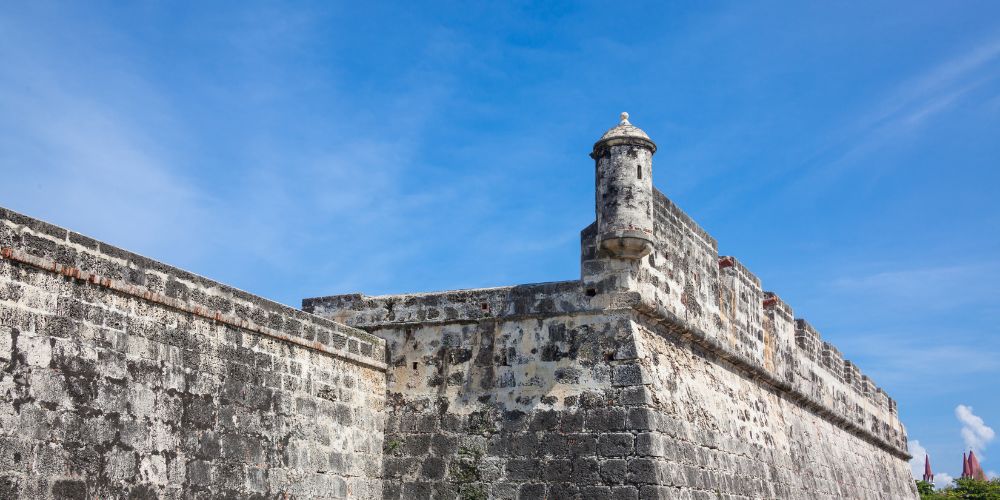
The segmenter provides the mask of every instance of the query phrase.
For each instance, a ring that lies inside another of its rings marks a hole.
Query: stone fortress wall
[[[385,498],[755,498],[896,499],[917,497],[907,462],[906,435],[892,400],[801,319],[776,294],[763,291],[759,280],[734,258],[718,255],[716,241],[651,185],[651,160],[656,144],[624,118],[595,145],[597,221],[581,233],[581,280],[488,289],[372,297],[355,294],[303,300],[304,310],[369,331],[387,341],[389,371],[384,466]]]
[[[658,206],[672,215],[671,227],[664,216],[658,220],[657,234],[680,234],[673,247],[661,240],[657,252],[635,266],[639,283],[653,284],[662,302],[655,306],[638,292],[619,286],[620,273],[608,271],[621,263],[597,257],[592,226],[583,231],[583,280],[483,289],[373,297],[357,294],[305,299],[304,310],[364,329],[387,340],[389,370],[384,477],[386,498],[878,498],[891,499],[916,497],[907,462],[906,437],[893,402],[827,343],[822,351],[815,348],[817,334],[775,295],[762,292],[758,280],[732,258],[717,256],[714,241],[658,192]],[[674,302],[667,302],[670,290],[677,290]]]
[[[656,249],[636,273],[641,311],[668,330],[675,330],[729,362],[746,370],[859,437],[889,452],[902,456],[908,455],[905,430],[898,418],[896,403],[854,364],[844,358],[836,347],[820,339],[819,333],[804,319],[795,319],[793,311],[776,293],[764,291],[758,278],[732,256],[719,256],[716,241],[661,193],[655,190],[657,239]],[[592,246],[584,257],[584,266],[595,272],[587,280],[594,282],[607,276]]]
[[[624,484],[627,462],[618,459],[616,471],[603,457],[621,456],[604,434],[626,432],[630,406],[642,400],[632,387],[612,386],[613,366],[605,357],[631,357],[630,319],[626,311],[612,312],[591,305],[579,281],[432,294],[373,297],[355,295],[306,300],[304,309],[364,328],[387,340],[390,364],[384,463],[385,498],[627,498],[638,491]]]
[[[0,498],[380,498],[385,393],[384,341],[367,333],[283,306],[11,211],[0,210]]]
[[[906,435],[893,400],[833,347],[733,257],[719,256],[717,242],[652,185],[655,144],[625,117],[594,145],[596,222],[581,232],[581,276],[577,280],[484,289],[371,297],[357,294],[305,299],[301,312],[8,210],[0,209],[0,498],[179,498],[746,499],[750,498],[893,499],[917,497],[907,462]]]

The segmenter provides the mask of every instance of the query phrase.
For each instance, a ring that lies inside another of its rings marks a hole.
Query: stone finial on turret
[[[632,260],[648,255],[653,249],[653,217],[652,156],[656,150],[656,146],[646,133],[629,122],[629,114],[622,112],[618,126],[607,131],[595,144],[591,156],[596,161],[596,205],[598,240],[601,248],[615,258]]]
[[[643,130],[631,124],[628,119],[630,115],[626,112],[620,113],[620,121],[618,125],[608,130],[597,142],[594,147],[595,153],[599,146],[611,146],[611,145],[635,142],[644,146],[651,148],[652,152],[656,152],[656,145]]]

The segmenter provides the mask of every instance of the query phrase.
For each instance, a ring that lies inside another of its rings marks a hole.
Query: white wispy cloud
[[[929,333],[909,331],[898,332],[874,331],[852,331],[850,335],[841,336],[835,341],[847,358],[859,363],[865,373],[881,384],[902,389],[918,389],[922,395],[941,395],[953,392],[955,384],[959,384],[969,376],[1000,373],[1000,349],[990,345],[976,345],[944,340],[966,336],[965,332],[947,332],[935,331],[933,337],[941,340],[929,343],[926,339]],[[928,367],[935,367],[932,377],[928,372]]]
[[[912,117],[917,116],[927,117],[936,112],[946,109],[948,104],[975,85],[984,81],[980,73],[984,70],[991,72],[990,64],[1000,57],[1000,39],[990,39],[980,43],[971,50],[965,50],[920,74],[903,81],[887,95],[880,105],[857,122],[858,129],[869,129],[883,125],[915,124]]]
[[[320,94],[329,108],[345,113],[343,118],[303,122],[291,112],[255,128],[255,123],[235,123],[240,117],[219,120],[237,136],[220,145],[198,135],[207,131],[196,108],[192,117],[180,112],[192,96],[172,89],[155,75],[144,78],[150,67],[128,50],[132,44],[116,25],[93,15],[62,22],[55,31],[70,40],[86,31],[90,38],[107,42],[101,47],[78,44],[70,51],[65,40],[54,40],[31,28],[39,12],[18,13],[0,21],[7,43],[0,46],[5,63],[0,70],[0,164],[6,181],[0,185],[0,204],[182,267],[211,270],[211,277],[242,286],[253,277],[248,268],[316,280],[293,279],[306,292],[289,289],[281,300],[294,304],[301,295],[327,290],[351,290],[399,279],[393,266],[422,249],[414,236],[431,225],[426,214],[445,212],[457,200],[466,200],[471,184],[488,181],[458,173],[449,176],[449,182],[418,190],[411,187],[413,161],[421,158],[423,135],[441,102],[450,100],[456,85],[446,64],[428,67],[437,57],[464,58],[462,46],[445,55],[448,39],[433,39],[421,64],[399,69],[397,77],[408,84],[401,90],[375,100],[376,106],[361,106],[333,75],[301,74],[308,69],[290,69],[284,61],[320,36],[310,14],[247,9],[212,38],[218,58],[235,62],[229,74],[207,76],[192,93],[206,92],[219,109],[273,106],[252,117],[286,112],[274,103],[296,93]],[[207,174],[191,165],[217,167],[218,159],[241,162]],[[303,256],[323,248],[321,263]]]
[[[0,55],[6,62],[0,70],[0,132],[0,164],[6,180],[0,188],[1,204],[152,256],[170,253],[175,263],[188,263],[203,252],[204,244],[221,226],[215,225],[219,203],[176,166],[184,161],[169,144],[183,143],[186,135],[162,94],[135,70],[134,61],[117,53],[99,57],[73,41],[87,30],[67,28],[58,17],[51,18],[53,35],[38,33],[25,18],[35,14],[15,13],[0,21],[0,29],[9,43],[0,45]],[[101,29],[87,32],[92,39],[125,46],[124,41]]]
[[[986,448],[995,437],[995,433],[993,429],[985,424],[984,420],[973,412],[973,407],[960,404],[955,409],[955,415],[962,424],[961,433],[962,437],[967,448],[975,451],[981,455],[985,452]],[[980,460],[985,460],[985,456],[979,456]]]
[[[871,104],[871,109],[834,134],[817,150],[814,157],[807,161],[812,165],[802,170],[804,176],[790,186],[794,190],[812,189],[860,166],[871,166],[862,159],[885,145],[908,137],[935,117],[952,109],[985,83],[990,81],[1000,74],[1000,39],[990,39],[981,42],[971,50],[965,50],[917,75],[904,80],[886,91],[883,98]]]
[[[915,480],[923,478],[925,458],[929,454],[925,447],[922,446],[919,440],[910,440],[908,443],[908,450],[912,457],[909,463],[911,469],[911,473]],[[935,471],[932,464],[932,470],[934,477],[933,483],[937,489],[952,485],[954,477],[946,472]]]
[[[0,106],[20,117],[18,135],[4,137],[7,189],[2,190],[4,204],[116,242],[146,252],[159,252],[169,247],[188,257],[199,247],[191,242],[207,235],[215,201],[183,176],[169,169],[170,156],[130,125],[129,120],[112,108],[40,81],[31,81],[23,93],[5,91],[0,98]]]
[[[908,440],[908,448],[909,452],[912,457],[909,463],[913,477],[917,479],[922,478],[924,470],[924,463],[925,457],[928,453],[926,449],[921,445],[919,440]]]
[[[846,276],[834,279],[831,285],[836,290],[849,293],[853,296],[860,294],[873,297],[884,303],[891,303],[905,304],[910,307],[917,305],[922,309],[946,309],[978,301],[991,300],[996,295],[992,283],[996,279],[1000,279],[1000,262],[991,262],[964,263],[953,265],[919,267]]]
[[[991,261],[892,269],[892,263],[873,262],[862,264],[865,269],[891,269],[872,272],[857,272],[829,281],[825,301],[838,303],[838,314],[843,316],[841,328],[830,332],[846,357],[859,363],[864,371],[881,382],[899,389],[919,389],[922,394],[946,394],[970,376],[990,377],[1000,375],[1000,345],[992,334],[993,323],[982,318],[994,317],[998,297],[994,283],[1000,279],[1000,263]],[[947,318],[947,323],[935,325],[929,318]]]
[[[925,457],[929,455],[928,451],[921,445],[919,440],[908,440],[908,450],[912,457],[909,463],[911,469],[911,473],[914,479],[922,479],[924,471]],[[939,489],[952,484],[953,476],[943,472],[934,472],[934,486]]]
[[[934,473],[934,484],[937,489],[941,489],[947,486],[953,485],[954,477],[947,473]]]

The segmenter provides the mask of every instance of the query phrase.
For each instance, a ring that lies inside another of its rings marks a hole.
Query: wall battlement
[[[583,280],[608,289],[622,286],[638,292],[642,310],[701,332],[699,336],[719,354],[744,366],[765,371],[778,387],[806,396],[811,400],[810,405],[903,458],[908,458],[905,430],[899,421],[895,403],[852,363],[847,371],[841,352],[835,346],[821,340],[818,332],[803,319],[794,319],[794,311],[774,293],[764,291],[760,279],[734,257],[717,255],[717,242],[659,191],[654,191],[657,207],[664,207],[656,212],[657,239],[654,252],[645,261],[627,265],[602,259],[589,241],[589,228],[583,232]],[[850,383],[845,383],[845,374],[850,372]]]

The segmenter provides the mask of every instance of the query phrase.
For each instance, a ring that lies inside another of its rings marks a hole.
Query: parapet
[[[423,293],[374,296],[359,294],[349,294],[303,299],[303,311],[332,318],[345,324],[358,326],[380,324],[412,325],[416,324],[468,323],[501,318],[524,317],[537,317],[555,314],[572,314],[593,309],[579,280],[499,287]]]
[[[718,256],[717,241],[665,196],[656,191],[656,245],[653,253],[640,261],[625,264],[600,257],[595,242],[596,226],[589,226],[581,232],[581,280],[479,289],[377,296],[354,294],[304,299],[302,309],[349,325],[370,329],[386,326],[417,326],[427,324],[470,323],[521,317],[607,313],[612,310],[635,310],[675,334],[682,335],[714,353],[721,361],[730,363],[839,426],[900,457],[907,457],[905,429],[899,421],[895,403],[866,375],[804,319],[796,319],[794,310],[775,293],[764,290],[760,279],[733,256]],[[626,288],[606,284],[626,272]]]
[[[642,309],[672,331],[688,335],[723,359],[756,373],[766,374],[765,380],[823,414],[901,456],[907,456],[905,431],[898,418],[895,402],[853,363],[846,359],[836,346],[823,340],[819,332],[804,319],[794,319],[794,310],[775,293],[764,291],[760,279],[734,257],[717,255],[717,242],[659,191],[655,191],[656,219],[656,240],[653,254],[634,269],[610,268],[595,254],[584,251],[583,266],[586,282],[608,281],[607,275],[624,275],[630,289],[638,290]],[[583,245],[588,246],[585,233]]]
[[[87,282],[116,293],[137,298],[280,341],[292,343],[384,371],[384,340],[357,329],[289,307],[94,239],[4,208],[0,209],[0,258],[39,270],[57,274],[68,280]]]

